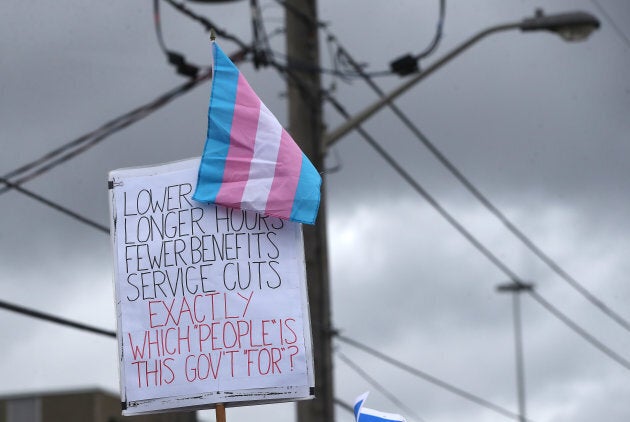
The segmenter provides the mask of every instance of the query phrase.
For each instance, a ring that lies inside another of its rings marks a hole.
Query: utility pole
[[[497,292],[508,292],[513,294],[513,314],[514,328],[515,350],[516,372],[516,378],[519,414],[519,422],[527,422],[526,411],[525,380],[524,373],[522,334],[520,303],[520,294],[524,291],[529,291],[534,288],[533,284],[518,282],[511,282],[513,283],[504,284],[497,286]]]
[[[319,73],[314,70],[319,68],[319,55],[317,5],[317,0],[285,0],[286,43],[289,70],[287,74],[289,114],[289,132],[316,168],[321,172],[324,164],[325,148],[323,143],[322,102]],[[334,422],[333,394],[331,321],[326,229],[325,184],[323,183],[319,214],[315,226],[303,225],[310,311],[312,331],[315,379],[315,400],[297,402],[297,417],[299,422]]]

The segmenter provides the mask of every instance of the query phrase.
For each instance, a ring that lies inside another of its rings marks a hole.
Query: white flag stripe
[[[361,407],[360,414],[370,415],[384,420],[391,421],[405,421],[404,417],[398,414],[383,412],[369,408]]]
[[[253,156],[250,168],[249,177],[243,193],[242,203],[247,209],[265,210],[268,196],[273,182],[280,143],[283,128],[274,116],[262,102],[259,117]]]

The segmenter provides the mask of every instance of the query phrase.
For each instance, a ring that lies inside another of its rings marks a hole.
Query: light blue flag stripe
[[[318,211],[320,200],[320,189],[322,181],[321,177],[306,155],[302,152],[302,159],[301,170],[290,217],[291,220],[308,224],[314,224]]]
[[[239,75],[239,71],[217,44],[213,42],[214,60],[211,99],[208,111],[208,126],[207,137],[199,169],[198,182],[196,190],[193,196],[194,200],[202,202],[214,202],[216,198],[222,183],[226,160],[230,143],[230,136]],[[222,75],[217,77],[218,73]]]

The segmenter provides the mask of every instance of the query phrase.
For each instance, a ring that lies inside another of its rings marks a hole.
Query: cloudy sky
[[[552,13],[579,9],[598,15],[603,26],[585,42],[569,44],[553,34],[509,32],[492,35],[402,96],[396,103],[419,128],[510,220],[570,275],[623,318],[630,321],[629,253],[630,117],[630,6],[625,0],[476,0],[447,1],[444,35],[437,51],[420,65],[425,66],[482,28],[531,16],[539,6]],[[516,412],[511,296],[494,291],[508,277],[473,247],[375,153],[358,134],[352,133],[331,148],[326,165],[328,229],[334,326],[346,335],[446,382]],[[0,174],[5,174],[185,81],[166,62],[154,34],[151,1],[118,2],[5,0],[0,17]],[[115,329],[110,237],[13,191],[1,196],[0,245],[1,299],[107,329]],[[517,240],[441,166],[391,112],[384,109],[363,126],[442,206],[520,278],[535,283],[537,293],[611,350],[630,361],[630,334],[592,305]],[[629,420],[630,372],[570,330],[529,296],[521,297],[528,415],[533,421]],[[200,155],[205,139],[209,84],[207,83],[24,187],[108,226],[107,172],[118,168],[166,162]],[[115,341],[0,310],[0,394],[91,387],[117,391],[118,379]],[[438,0],[319,0],[320,19],[354,57],[375,72],[384,69],[395,56],[423,50],[434,34],[438,12]],[[370,389],[369,407],[403,413],[412,421],[501,421],[507,418],[394,368],[343,342],[336,342],[335,396],[346,403]],[[207,36],[199,26],[163,5],[165,43],[196,63],[209,64]],[[258,69],[246,62],[240,67],[269,108],[284,122],[287,108],[284,83],[272,69]],[[244,40],[252,39],[248,2],[216,6],[191,6]],[[376,95],[358,78],[345,82],[326,75],[324,85],[353,114],[376,99]],[[282,422],[295,420],[293,404],[227,410],[230,421],[272,417]],[[352,360],[414,412],[405,412],[371,386],[341,358]],[[261,1],[268,31],[282,27],[284,12],[274,1]],[[332,109],[326,108],[325,123],[330,130],[343,121]],[[402,81],[391,76],[376,80],[387,92]],[[322,33],[322,64],[332,67]],[[275,50],[284,50],[283,35],[271,39]],[[353,420],[347,412],[337,407],[338,421]],[[235,44],[220,40],[226,52],[237,50]],[[203,420],[213,420],[212,412],[202,412]]]

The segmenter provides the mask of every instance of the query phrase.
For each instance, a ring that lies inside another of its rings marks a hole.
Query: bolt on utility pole
[[[514,331],[515,349],[516,371],[516,378],[519,414],[519,422],[527,422],[526,411],[525,382],[523,356],[522,331],[521,323],[520,296],[521,292],[529,291],[535,288],[533,284],[514,281],[514,282],[497,286],[497,292],[508,292],[513,294],[513,311]]]
[[[312,70],[319,68],[319,52],[317,16],[317,0],[285,0],[286,46],[288,58],[288,74],[289,132],[316,168],[321,172],[323,168],[325,149],[323,142],[322,103],[319,73]],[[310,312],[312,332],[315,379],[315,400],[297,402],[297,417],[300,422],[334,422],[332,360],[332,349],[329,282],[327,252],[325,194],[325,183],[323,183],[319,214],[315,226],[303,225]]]

